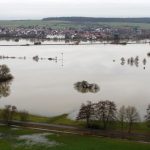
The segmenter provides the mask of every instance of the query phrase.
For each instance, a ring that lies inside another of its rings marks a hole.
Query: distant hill
[[[80,23],[85,22],[120,22],[127,23],[125,22],[132,23],[150,23],[150,18],[101,18],[85,17],[47,17],[49,18],[44,18],[41,20],[46,21],[63,21],[78,22],[82,22]]]

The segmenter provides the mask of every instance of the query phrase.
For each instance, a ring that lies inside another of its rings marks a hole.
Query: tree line
[[[29,113],[28,112],[24,110],[20,111],[18,111],[16,106],[8,105],[6,105],[5,108],[0,111],[0,117],[5,124],[10,125],[11,123],[11,121],[16,120],[16,119],[22,121],[28,121],[29,117]]]
[[[82,23],[87,22],[117,22],[132,23],[150,23],[150,18],[146,17],[148,18],[144,17],[146,18],[108,18],[100,17],[102,18],[90,17],[47,17],[49,18],[44,18],[41,20],[46,21],[65,21],[78,22]]]
[[[122,131],[124,131],[125,127],[126,127],[129,134],[132,130],[135,123],[139,123],[140,121],[140,116],[135,106],[127,106],[129,107],[122,106],[118,111],[116,104],[113,102],[108,100],[104,101],[100,101],[96,103],[91,103],[93,102],[89,101],[85,104],[82,104],[80,108],[79,112],[76,119],[78,120],[82,120],[86,121],[86,126],[89,128],[96,128],[107,129],[110,127],[119,123],[120,126]],[[148,105],[148,107],[146,111],[145,120],[149,128],[150,126],[150,105]]]

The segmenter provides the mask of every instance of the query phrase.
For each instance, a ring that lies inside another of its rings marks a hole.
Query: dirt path
[[[87,135],[101,137],[108,137],[113,138],[126,139],[140,142],[141,143],[149,143],[150,145],[150,133],[130,133],[130,134],[125,132],[115,131],[105,130],[107,131],[101,130],[89,129],[85,128],[73,127],[74,126],[60,125],[44,123],[24,122],[18,121],[11,121],[10,124],[12,126],[16,126],[23,127],[27,128],[40,130],[44,131],[48,131],[62,133],[76,134],[81,135]],[[0,122],[4,124],[4,122],[0,121]]]

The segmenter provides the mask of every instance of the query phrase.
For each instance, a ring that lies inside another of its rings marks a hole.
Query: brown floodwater
[[[9,104],[17,106],[18,110],[26,110],[29,112],[34,114],[50,116],[57,115],[64,113],[73,113],[77,111],[82,103],[84,103],[89,100],[95,102],[102,100],[110,100],[115,102],[119,108],[122,105],[129,105],[136,106],[142,117],[146,112],[146,108],[150,102],[150,59],[147,55],[150,50],[150,45],[148,44],[113,45],[99,45],[69,45],[35,46],[12,46],[8,47],[2,46],[0,48],[0,55],[22,57],[26,56],[26,59],[18,59],[20,58],[12,59],[10,58],[0,59],[0,64],[6,64],[10,69],[15,79],[9,85],[9,95],[0,94],[0,109]],[[81,93],[74,89],[74,83],[84,80],[97,84],[100,88],[99,92],[93,93],[89,92],[85,93]],[[127,64],[127,58],[134,57],[139,56],[139,64]],[[31,58],[36,55],[45,59],[36,61]],[[57,57],[57,61],[53,60],[51,61],[46,58],[53,58]],[[125,62],[121,63],[121,58],[125,57]],[[7,44],[10,42],[1,41],[0,44],[4,43]],[[146,63],[142,63],[144,58],[146,59]]]

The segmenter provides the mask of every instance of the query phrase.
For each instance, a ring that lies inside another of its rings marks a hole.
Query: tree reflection
[[[0,98],[4,97],[8,97],[10,94],[10,89],[11,81],[6,81],[8,82],[0,82]]]
[[[132,57],[125,59],[123,56],[121,59],[121,65],[124,66],[126,64],[132,66],[133,66],[139,67],[139,63],[140,65],[141,61],[144,67],[144,70],[147,63],[147,59],[146,58],[142,59],[139,59],[139,56],[135,56],[137,57]],[[113,62],[115,62],[114,60]]]
[[[90,92],[93,93],[97,93],[100,89],[98,85],[94,83],[90,84],[86,81],[81,81],[83,82],[78,82],[74,84],[74,88],[79,92],[82,93],[86,93]]]
[[[0,98],[9,96],[10,94],[10,86],[12,79],[13,81],[13,76],[11,75],[9,67],[6,65],[0,65]]]
[[[149,53],[148,51],[147,56],[150,57],[150,52]]]

